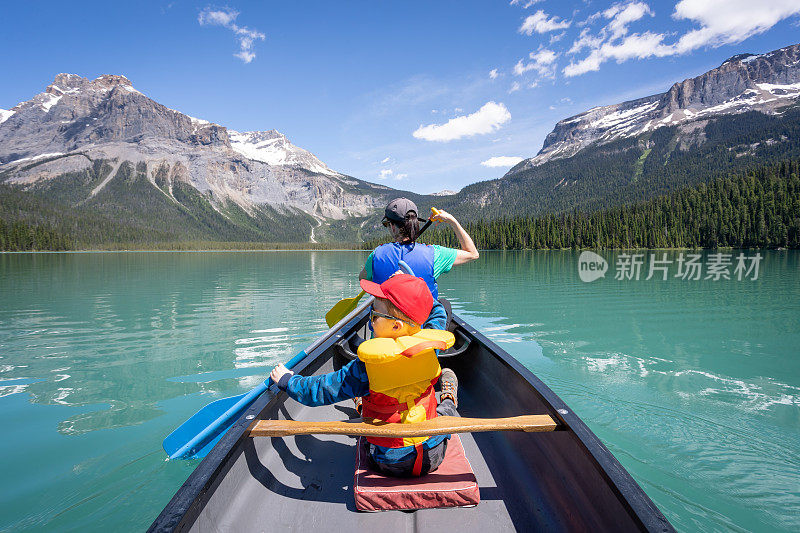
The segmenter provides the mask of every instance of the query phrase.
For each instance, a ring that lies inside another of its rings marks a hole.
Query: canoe
[[[495,418],[526,414],[549,414],[558,424],[556,431],[544,433],[506,432],[462,433],[461,440],[478,482],[481,502],[475,507],[363,513],[354,509],[353,478],[356,452],[355,437],[336,435],[298,435],[290,437],[249,437],[250,430],[261,419],[278,419],[316,421],[349,419],[358,416],[351,401],[323,407],[305,407],[272,386],[236,422],[195,469],[150,527],[150,531],[254,531],[275,530],[324,531],[479,531],[518,530],[573,531],[674,531],[667,519],[599,439],[559,397],[513,357],[456,315],[449,326],[456,336],[456,346],[440,355],[442,367],[453,368],[459,380],[459,412],[463,417]],[[364,336],[369,310],[364,308],[307,355],[293,370],[303,376],[330,372],[354,356],[349,343],[355,334]]]

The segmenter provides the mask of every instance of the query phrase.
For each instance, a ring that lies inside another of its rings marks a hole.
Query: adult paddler
[[[460,250],[436,245],[429,245],[415,242],[420,230],[417,206],[410,199],[398,198],[389,202],[385,209],[385,215],[382,222],[389,230],[392,236],[393,242],[378,246],[369,256],[359,276],[360,279],[367,279],[379,284],[389,279],[399,269],[398,260],[404,260],[411,268],[416,276],[422,278],[426,283],[434,298],[434,306],[423,328],[446,329],[447,312],[439,301],[437,279],[442,273],[447,272],[454,266],[478,259],[479,253],[472,239],[455,218],[444,210],[439,210],[437,214],[431,217],[432,222],[448,224],[455,232],[460,244]]]

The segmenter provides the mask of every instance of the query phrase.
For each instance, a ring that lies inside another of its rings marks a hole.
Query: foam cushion
[[[458,435],[454,434],[449,441],[443,462],[436,470],[420,477],[404,478],[385,476],[370,468],[364,438],[359,438],[357,449],[356,469],[354,483],[354,489],[356,508],[362,511],[409,510],[432,508],[470,506],[478,505],[480,499],[479,488],[473,471],[466,456]]]

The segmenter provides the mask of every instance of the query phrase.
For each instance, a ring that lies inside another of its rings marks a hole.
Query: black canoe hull
[[[352,488],[355,439],[341,436],[306,436],[250,439],[246,434],[258,418],[288,418],[309,420],[344,419],[353,414],[352,403],[310,408],[298,404],[273,387],[251,407],[198,466],[152,525],[150,531],[243,531],[284,529],[361,530],[439,530],[450,528],[460,531],[501,530],[594,531],[673,531],[668,521],[611,453],[559,397],[516,360],[457,316],[452,327],[462,341],[458,355],[442,358],[442,366],[452,367],[459,379],[459,413],[472,417],[502,417],[523,414],[548,414],[559,422],[559,429],[551,433],[493,432],[462,436],[467,454],[477,475],[481,491],[481,503],[476,508],[431,510],[412,512],[359,513],[354,510]],[[349,336],[363,328],[367,317],[365,312],[356,317],[294,368],[299,374],[312,375],[331,371]]]

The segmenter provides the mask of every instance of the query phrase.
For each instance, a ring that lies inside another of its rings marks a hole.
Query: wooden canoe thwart
[[[474,418],[447,416],[440,416],[415,424],[389,423],[368,419],[364,421],[324,421],[316,422],[289,420],[259,420],[250,432],[250,437],[280,437],[294,435],[326,434],[399,438],[429,436],[457,433],[496,431],[548,432],[556,429],[557,423],[548,415],[523,415],[514,417],[498,418]]]

